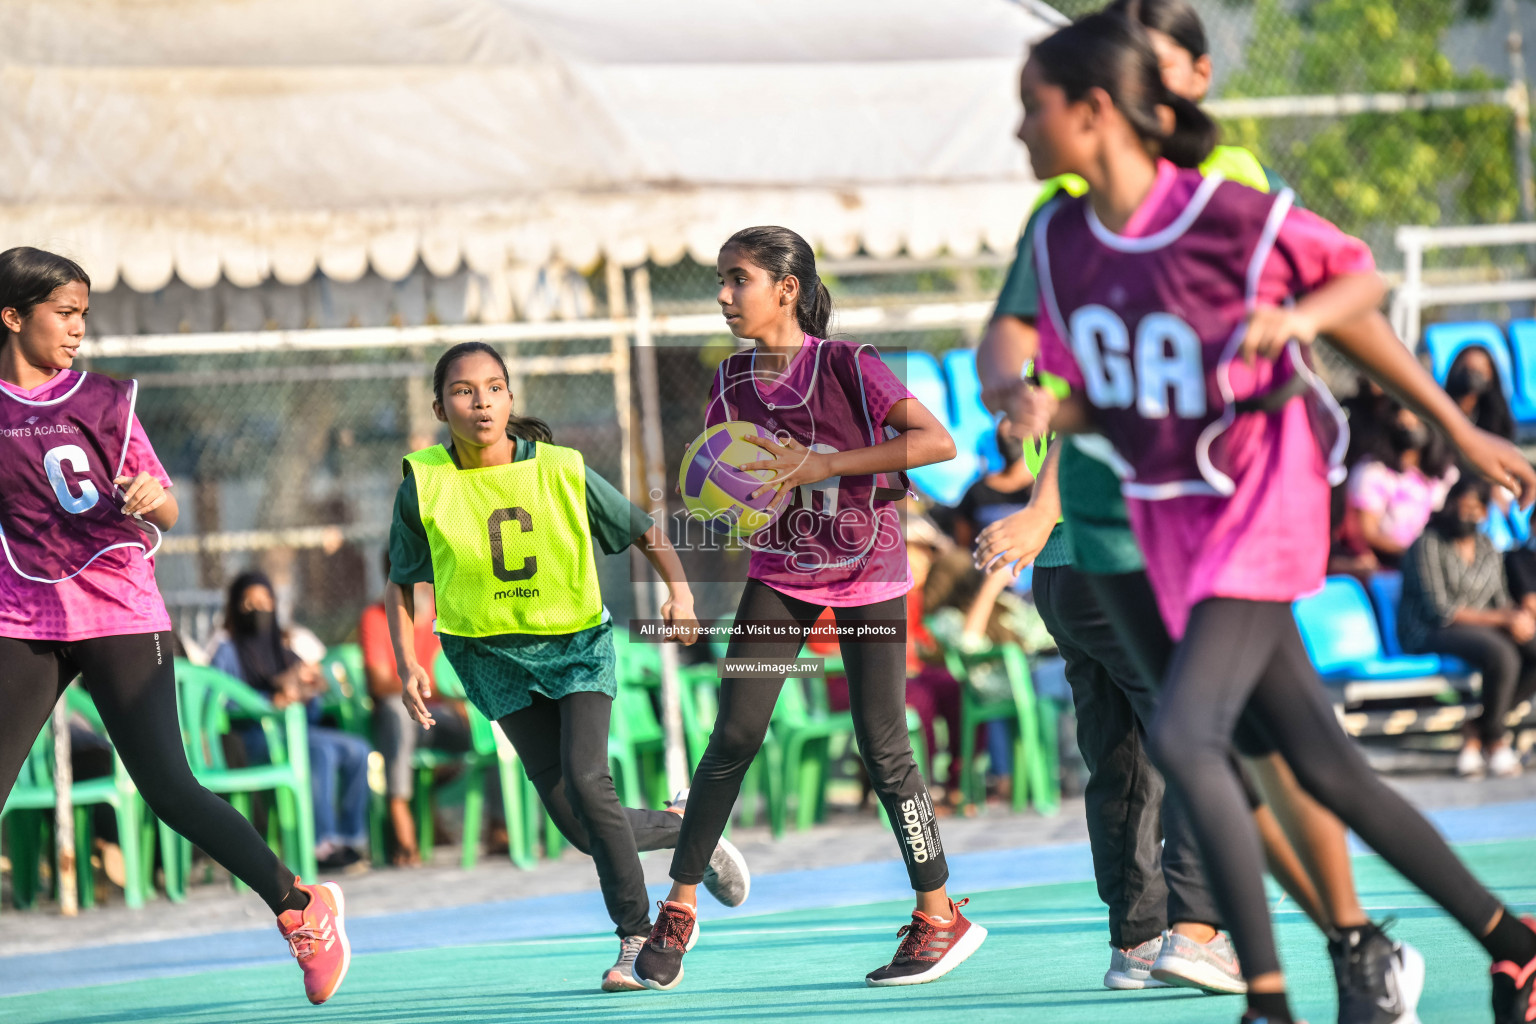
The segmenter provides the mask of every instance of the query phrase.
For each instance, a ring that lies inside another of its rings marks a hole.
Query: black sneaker
[[[866,983],[873,987],[922,984],[936,980],[951,971],[978,949],[987,935],[985,928],[967,920],[959,910],[970,901],[965,898],[958,903],[951,902],[951,918],[941,923],[919,911],[914,910],[911,923],[902,927],[897,934],[903,940],[890,964],[866,975]]]
[[[633,972],[636,979],[649,989],[666,991],[676,987],[683,978],[682,958],[696,943],[699,931],[694,908],[682,903],[670,901],[658,901],[659,914],[648,938],[635,960]]]
[[[1391,939],[1383,929],[1388,922],[1382,925],[1371,924],[1347,930],[1328,944],[1338,986],[1338,1024],[1417,1024],[1416,1008],[1425,983],[1425,965],[1423,957],[1411,946]]]
[[[1494,1024],[1526,1024],[1536,1020],[1536,959],[1526,964],[1519,965],[1511,961],[1497,962],[1491,966],[1492,985],[1492,1002],[1494,1013]],[[1521,920],[1536,932],[1536,920],[1526,917]]]

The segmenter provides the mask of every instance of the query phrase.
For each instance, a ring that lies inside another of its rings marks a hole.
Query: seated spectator
[[[970,486],[956,507],[951,530],[956,546],[970,552],[980,531],[993,522],[1022,509],[1028,503],[1034,479],[1024,459],[1022,443],[999,429],[995,438],[1004,460],[1004,468],[998,472],[986,474]]]
[[[1341,549],[1359,560],[1361,569],[1396,568],[1410,545],[1421,535],[1431,515],[1441,507],[1447,491],[1458,475],[1444,444],[1409,410],[1393,403],[1392,414],[1384,430],[1374,432],[1376,447],[1350,470],[1341,538]]]
[[[1443,510],[1432,517],[1428,529],[1410,549],[1403,563],[1403,595],[1399,618],[1399,639],[1408,653],[1432,653],[1456,656],[1482,673],[1482,714],[1468,723],[1456,772],[1465,777],[1519,775],[1522,764],[1508,737],[1505,719],[1512,707],[1536,693],[1536,616],[1512,602],[1506,583],[1503,561],[1488,537],[1478,529],[1488,513],[1490,490],[1486,481],[1469,475],[1452,486]]]
[[[265,574],[252,571],[238,575],[229,590],[225,621],[228,636],[214,652],[211,664],[267,695],[279,710],[295,702],[310,702],[327,687],[317,666],[298,657],[276,618],[274,589]],[[310,704],[309,753],[317,846],[316,853],[322,867],[333,870],[364,866],[368,837],[368,757],[372,750],[366,739],[317,725],[318,703]],[[249,758],[258,763],[269,759],[265,735],[258,726],[240,730]]]
[[[428,701],[428,707],[437,723],[430,731],[411,718],[401,698],[402,686],[397,670],[383,601],[365,607],[358,626],[358,641],[362,651],[368,692],[373,700],[373,730],[375,742],[384,759],[390,821],[397,841],[392,863],[398,866],[415,866],[422,863],[411,805],[414,790],[413,753],[418,747],[455,752],[469,751],[471,742],[467,717],[459,702],[436,699]],[[419,588],[416,599],[415,652],[437,691],[433,672],[440,646],[433,629],[434,615],[430,587]],[[386,551],[383,578],[388,579],[389,565]]]
[[[1448,370],[1444,389],[1475,425],[1484,430],[1510,440],[1515,439],[1515,426],[1497,369],[1488,351],[1478,346],[1469,346],[1459,353]]]

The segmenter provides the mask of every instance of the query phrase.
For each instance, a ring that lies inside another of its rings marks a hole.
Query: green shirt
[[[512,634],[481,638],[441,635],[442,650],[462,683],[467,697],[485,717],[495,720],[529,707],[535,693],[556,700],[574,692],[600,692],[612,697],[617,693],[611,621],[572,633],[548,635]],[[390,581],[403,586],[433,582],[430,547],[421,521],[415,478],[407,475],[397,490],[389,539]],[[611,555],[625,550],[655,523],[651,517],[629,501],[603,477],[587,467],[585,476],[587,513],[590,531],[604,552]],[[532,458],[536,443],[517,438],[514,451],[514,462]]]

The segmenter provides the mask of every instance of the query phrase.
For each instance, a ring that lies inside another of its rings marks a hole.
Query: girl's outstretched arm
[[[1475,427],[1395,334],[1386,318],[1374,310],[1330,331],[1336,348],[1353,364],[1370,375],[1420,417],[1438,426],[1471,466],[1494,483],[1519,495],[1521,506],[1529,508],[1536,497],[1536,470],[1513,443]]]
[[[694,611],[693,598],[679,558],[660,524],[656,524],[634,541],[634,546],[639,548],[660,576],[668,589],[668,597],[661,606],[660,614],[667,631],[666,640],[692,645],[698,639],[698,625]]]
[[[415,614],[413,586],[409,588],[387,580],[385,600],[386,614],[398,671],[402,684],[401,698],[411,716],[427,730],[436,723],[425,702],[431,695],[431,679],[424,667],[419,664],[414,642]]]

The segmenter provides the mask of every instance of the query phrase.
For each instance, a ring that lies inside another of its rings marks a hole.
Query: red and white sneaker
[[[681,981],[684,973],[682,963],[684,955],[694,947],[699,935],[695,908],[684,903],[662,900],[658,905],[660,911],[649,936],[637,955],[632,969],[635,979],[651,990],[666,991],[676,987]]]
[[[329,999],[340,986],[350,965],[350,945],[345,931],[344,898],[340,886],[331,882],[313,886],[298,884],[294,887],[309,894],[310,902],[303,910],[288,910],[279,915],[277,921],[280,932],[287,941],[304,974],[305,991],[310,1003],[318,1005]]]
[[[1536,959],[1524,965],[1518,965],[1511,961],[1501,961],[1493,964],[1490,971],[1492,978],[1492,1002],[1495,1024],[1529,1024],[1536,1021]],[[1524,916],[1521,922],[1536,932],[1536,919]]]
[[[895,956],[888,965],[866,975],[867,985],[874,987],[923,984],[934,981],[950,972],[978,949],[986,937],[986,929],[966,919],[959,909],[969,903],[968,897],[957,903],[950,901],[951,915],[948,920],[940,921],[914,909],[911,923],[902,927],[897,933],[902,939]]]

